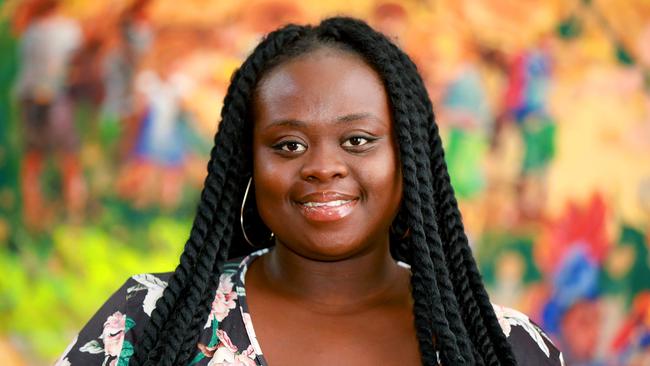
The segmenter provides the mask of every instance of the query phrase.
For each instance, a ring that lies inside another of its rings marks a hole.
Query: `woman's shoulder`
[[[493,304],[495,313],[502,330],[511,346],[517,360],[518,365],[541,365],[556,366],[565,365],[561,351],[556,348],[546,333],[525,314],[511,308]]]
[[[72,341],[55,365],[78,365],[107,364],[115,360],[117,365],[126,365],[133,352],[133,340],[143,329],[155,306],[157,300],[161,297],[172,273],[157,273],[155,274],[141,274],[135,275],[126,280],[108,299],[91,318]]]
[[[115,360],[115,365],[127,365],[129,360],[133,353],[133,346],[136,340],[140,338],[157,302],[162,296],[173,274],[171,271],[166,273],[147,273],[134,275],[127,279],[108,299],[90,319],[69,345],[55,365],[97,365],[112,364]],[[229,260],[224,264],[219,281],[219,288],[233,287],[232,282],[237,280],[231,277],[244,265],[247,258],[240,257]]]

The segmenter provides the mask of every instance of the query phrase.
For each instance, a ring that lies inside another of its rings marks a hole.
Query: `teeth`
[[[309,207],[337,207],[345,204],[351,202],[351,200],[334,200],[336,201],[322,202],[307,202],[303,203],[304,206]]]

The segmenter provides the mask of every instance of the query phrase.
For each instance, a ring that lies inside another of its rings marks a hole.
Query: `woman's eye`
[[[363,137],[359,136],[355,136],[346,140],[346,141],[341,145],[345,147],[350,147],[361,146],[366,144],[371,141],[370,140],[370,139]]]
[[[277,149],[281,150],[285,152],[292,152],[290,153],[302,152],[306,150],[306,146],[301,143],[294,141],[286,141],[273,146]]]

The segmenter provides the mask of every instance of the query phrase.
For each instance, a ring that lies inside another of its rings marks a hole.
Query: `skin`
[[[402,179],[391,113],[385,89],[377,73],[357,55],[328,48],[321,48],[275,67],[260,80],[254,100],[255,121],[253,139],[255,196],[260,216],[277,237],[274,250],[252,263],[246,275],[248,305],[260,346],[269,365],[419,365],[420,359],[413,318],[409,271],[397,265],[389,254],[389,227],[398,210],[402,194]],[[312,219],[300,204],[305,196],[315,192],[339,192],[351,199],[351,208],[340,218],[324,221]]]

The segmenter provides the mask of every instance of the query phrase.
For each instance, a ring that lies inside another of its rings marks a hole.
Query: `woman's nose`
[[[312,181],[325,182],[337,178],[342,178],[348,175],[348,168],[343,159],[339,155],[337,149],[324,147],[312,147],[307,153],[305,157],[305,162],[301,169],[301,178],[308,181]]]

